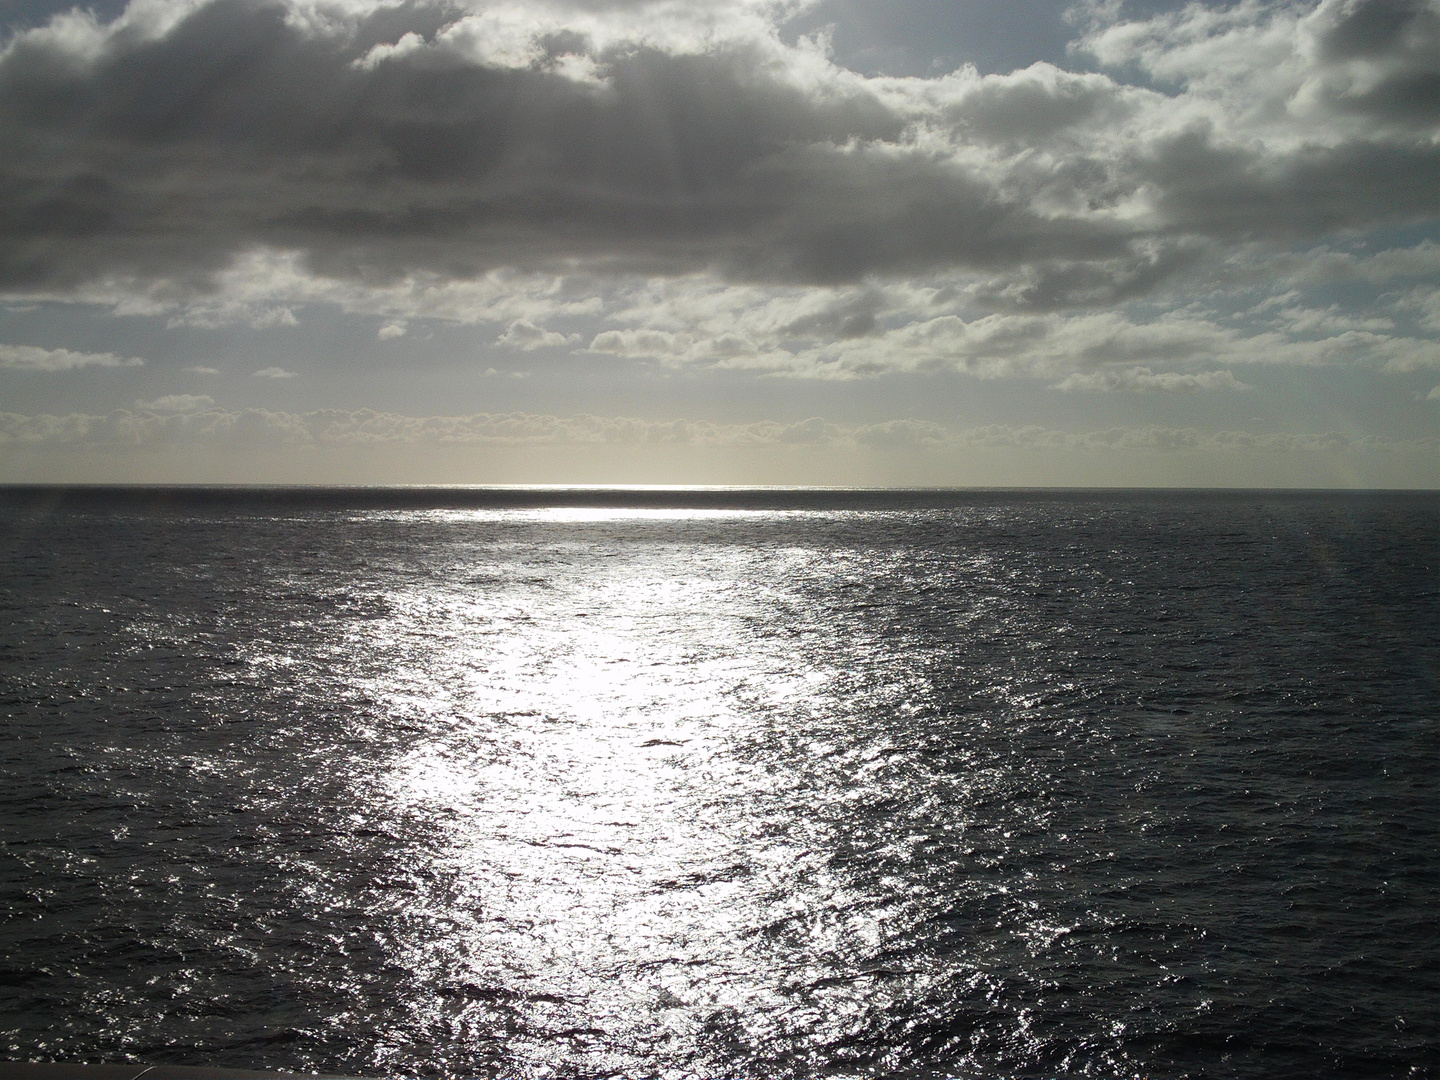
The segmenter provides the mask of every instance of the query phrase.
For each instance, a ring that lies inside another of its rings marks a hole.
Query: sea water
[[[0,1058],[171,1063],[453,1077],[1423,1077],[1440,1071],[1440,500],[1435,494],[1075,492],[10,491],[0,507]]]

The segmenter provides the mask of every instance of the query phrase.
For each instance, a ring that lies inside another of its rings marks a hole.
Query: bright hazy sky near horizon
[[[108,0],[81,9],[53,0],[0,1],[0,481],[981,485],[1440,486],[1440,0],[1254,0],[1186,5],[1154,0],[329,0]]]

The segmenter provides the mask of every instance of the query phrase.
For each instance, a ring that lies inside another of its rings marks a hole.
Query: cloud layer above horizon
[[[1113,0],[1074,7],[1068,70],[1046,62],[987,76],[970,66],[924,78],[857,73],[838,63],[825,34],[796,34],[807,3],[644,0],[341,0],[135,0],[111,22],[74,10],[11,36],[0,57],[0,291],[14,303],[80,304],[197,328],[293,326],[311,308],[375,320],[380,340],[399,341],[418,320],[478,328],[493,355],[556,355],[684,370],[849,380],[938,371],[1027,380],[1061,394],[1247,394],[1264,365],[1343,368],[1383,379],[1440,371],[1440,0],[1249,1],[1136,12]]]

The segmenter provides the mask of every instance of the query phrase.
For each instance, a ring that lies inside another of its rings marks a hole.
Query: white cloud
[[[186,367],[185,370],[192,373],[204,375],[219,375],[219,370],[213,367],[198,365]]]
[[[136,407],[144,412],[165,413],[188,413],[208,410],[214,407],[214,399],[207,395],[172,394],[162,396],[150,401],[137,401]]]
[[[258,370],[253,373],[254,377],[269,379],[289,379],[297,377],[297,373],[289,371],[279,366],[271,366]]]
[[[576,344],[581,340],[577,334],[566,335],[547,330],[527,319],[522,319],[511,322],[504,333],[497,339],[497,343],[510,348],[529,351],[541,348],[558,348]]]
[[[297,326],[299,321],[290,306],[249,302],[232,297],[217,299],[206,298],[188,303],[168,319],[166,328],[173,329],[186,326],[204,329],[215,329],[243,322],[256,329]]]
[[[1377,342],[1376,353],[1385,356],[1384,370],[1392,372],[1410,372],[1440,367],[1440,341],[1396,338]]]
[[[853,379],[894,372],[961,371],[978,377],[1063,379],[1072,374],[1083,377],[1070,387],[1127,384],[1132,388],[1239,388],[1239,381],[1223,371],[1230,365],[1352,366],[1370,370],[1406,371],[1440,364],[1440,343],[1382,330],[1393,327],[1393,319],[1347,319],[1333,312],[1306,313],[1291,309],[1280,329],[1262,312],[1259,326],[1228,325],[1204,314],[1119,309],[1101,313],[995,313],[971,317],[951,313],[934,315],[939,291],[891,289],[873,294],[863,333],[840,333],[838,318],[785,318],[796,311],[844,310],[856,300],[854,292],[815,290],[752,297],[758,288],[716,287],[691,280],[652,290],[613,317],[649,325],[597,333],[589,351],[660,361],[671,366],[738,368],[804,378]],[[1122,367],[1137,369],[1131,377],[1095,373]]]
[[[1420,286],[1412,290],[1398,301],[1397,306],[1400,310],[1414,317],[1422,329],[1434,333],[1440,333],[1440,287],[1432,286]]]
[[[858,444],[889,449],[941,448],[957,443],[965,444],[967,436],[964,432],[958,436],[940,425],[932,422],[905,419],[860,425],[848,434]]]
[[[646,329],[628,330],[608,330],[596,335],[589,347],[589,351],[629,357],[654,358],[680,358],[693,342],[693,338],[661,330]]]
[[[496,269],[467,279],[426,272],[406,274],[387,281],[359,281],[314,273],[300,253],[253,246],[237,255],[212,278],[213,291],[226,299],[192,297],[179,281],[145,279],[125,274],[110,275],[68,290],[28,288],[22,292],[28,301],[59,303],[69,301],[103,306],[124,317],[168,316],[176,326],[195,325],[211,329],[253,321],[252,316],[284,304],[292,307],[327,306],[347,314],[380,318],[400,326],[410,319],[433,319],[466,325],[593,315],[600,314],[615,282],[580,273],[559,274]]]
[[[1438,385],[1430,390],[1427,396],[1426,400],[1440,400],[1440,385]]]
[[[1055,388],[1064,391],[1084,391],[1189,392],[1199,390],[1244,390],[1252,388],[1240,381],[1228,370],[1193,373],[1162,372],[1157,374],[1145,367],[1134,367],[1072,374],[1056,384]]]
[[[1347,331],[1358,330],[1385,334],[1395,329],[1395,323],[1392,318],[1374,315],[1354,315],[1342,313],[1336,304],[1324,310],[1297,305],[1280,307],[1271,318],[1271,324],[1292,335],[1336,335]]]
[[[103,367],[107,368],[144,366],[145,360],[138,358],[123,358],[113,353],[88,353],[62,349],[49,350],[33,346],[0,344],[0,368],[31,371],[54,372],[90,367]]]
[[[377,332],[377,336],[383,340],[391,340],[404,336],[407,332],[408,327],[404,320],[387,322],[381,326]]]

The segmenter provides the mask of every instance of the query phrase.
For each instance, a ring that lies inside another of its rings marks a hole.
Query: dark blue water
[[[1440,500],[1428,495],[1084,493],[8,492],[0,504],[0,1058],[149,1062],[467,1077],[1424,1077],[1440,1075]]]

